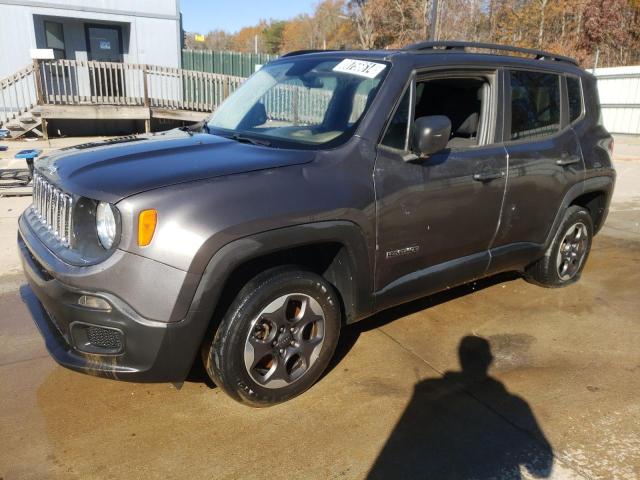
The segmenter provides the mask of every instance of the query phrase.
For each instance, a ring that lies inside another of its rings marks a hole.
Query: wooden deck
[[[44,120],[49,119],[82,119],[105,120],[114,119],[137,120],[149,120],[152,118],[157,118],[195,122],[203,120],[210,112],[195,111],[180,109],[157,107],[114,105],[44,105],[33,108],[32,112]]]
[[[150,130],[150,119],[155,118],[189,121],[201,121],[243,82],[245,78],[150,65],[62,60],[50,61],[38,61],[6,79],[0,80],[0,123],[14,132],[14,137],[31,131],[46,138],[48,119],[81,119],[102,120],[125,119],[144,120],[146,132]]]

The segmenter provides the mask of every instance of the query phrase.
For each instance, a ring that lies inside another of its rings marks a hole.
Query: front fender
[[[226,282],[237,268],[248,262],[273,253],[285,251],[293,248],[328,242],[341,244],[347,252],[346,259],[348,263],[349,278],[334,279],[334,283],[342,295],[347,322],[351,323],[372,313],[373,308],[372,285],[373,273],[364,234],[357,225],[349,221],[323,221],[276,229],[244,237],[230,242],[215,253],[208,263],[194,297],[191,308],[201,311],[207,311],[210,318],[214,311]]]

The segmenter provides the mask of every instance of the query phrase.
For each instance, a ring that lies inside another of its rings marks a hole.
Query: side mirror
[[[441,115],[436,115],[432,116],[425,116],[417,118],[414,122],[411,133],[412,147],[413,151],[420,157],[425,157],[440,151],[446,148],[450,137],[451,129],[451,122],[448,117]]]

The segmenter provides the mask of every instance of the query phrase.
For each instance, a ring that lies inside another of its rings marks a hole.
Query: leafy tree
[[[595,52],[599,50],[600,66],[640,63],[640,0],[438,0],[439,4],[436,26],[436,38],[489,42],[544,49],[575,57],[585,66],[593,66]],[[312,14],[299,15],[288,21],[263,20],[257,25],[244,28],[234,34],[217,31],[208,34],[204,43],[194,41],[193,34],[186,34],[185,41],[188,48],[226,49],[253,52],[257,43],[260,52],[279,53],[300,49],[345,48],[381,49],[401,47],[427,38],[430,31],[430,13],[433,0],[320,0]]]
[[[283,42],[283,35],[286,24],[286,21],[271,21],[262,32],[266,53],[279,53]]]

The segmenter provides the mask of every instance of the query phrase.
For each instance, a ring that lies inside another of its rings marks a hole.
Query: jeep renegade
[[[211,380],[236,400],[259,407],[285,401],[308,389],[322,374],[334,353],[341,327],[403,302],[500,272],[517,271],[530,281],[546,287],[562,287],[579,279],[594,237],[605,221],[615,179],[611,158],[613,139],[602,125],[595,78],[568,58],[540,51],[458,42],[425,42],[395,51],[344,51],[294,52],[267,64],[244,83],[199,127],[84,144],[59,151],[36,161],[32,205],[20,216],[18,240],[26,278],[38,301],[31,311],[52,356],[63,366],[94,375],[133,381],[183,381],[200,354]]]

